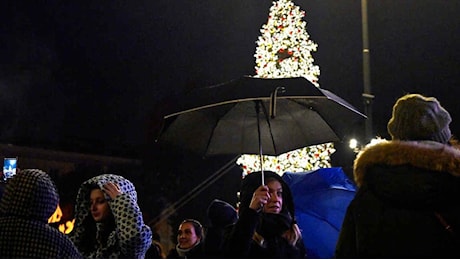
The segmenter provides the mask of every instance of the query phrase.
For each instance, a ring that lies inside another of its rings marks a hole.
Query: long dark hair
[[[84,232],[82,234],[80,250],[83,254],[88,254],[92,252],[96,249],[98,244],[96,238],[97,234],[97,228],[96,223],[91,214],[90,210],[88,214],[82,223],[82,227],[84,228]],[[100,239],[102,243],[105,243],[111,231],[112,231],[116,228],[116,224],[114,216],[113,216],[112,211],[108,218],[104,222],[104,229],[100,235],[101,239]],[[101,188],[96,184],[92,184],[88,189],[88,208],[90,209],[90,201],[89,197],[92,190]]]

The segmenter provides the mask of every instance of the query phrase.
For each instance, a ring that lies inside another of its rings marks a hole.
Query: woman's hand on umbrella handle
[[[253,196],[250,204],[249,207],[250,208],[257,211],[260,211],[270,198],[270,196],[268,186],[264,185],[260,185],[253,194]]]

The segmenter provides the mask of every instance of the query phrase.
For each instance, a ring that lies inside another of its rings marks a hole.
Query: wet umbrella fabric
[[[284,181],[288,184],[294,197],[295,213],[298,225],[302,231],[302,235],[307,252],[308,258],[333,258],[336,245],[341,227],[348,205],[354,197],[356,192],[356,186],[346,175],[340,167],[324,168],[309,172],[286,173],[282,176]]]
[[[179,147],[184,150],[204,156],[224,154],[256,154],[277,155],[306,146],[341,140],[354,123],[367,117],[346,101],[327,90],[318,88],[303,77],[290,78],[267,79],[248,76],[244,76],[237,79],[220,84],[198,89],[191,92],[181,101],[175,111],[171,111],[164,116],[164,127],[156,141]]]

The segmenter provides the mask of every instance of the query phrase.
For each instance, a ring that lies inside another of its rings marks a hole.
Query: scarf
[[[200,241],[198,241],[194,246],[187,249],[183,249],[179,247],[179,244],[176,245],[176,250],[179,256],[183,258],[186,258],[186,254],[192,250],[198,245],[200,244]]]
[[[287,230],[291,227],[292,222],[292,218],[288,211],[283,211],[278,214],[270,213],[261,213],[261,218],[260,223],[258,228],[258,232],[262,237],[268,238],[276,236],[281,235]]]

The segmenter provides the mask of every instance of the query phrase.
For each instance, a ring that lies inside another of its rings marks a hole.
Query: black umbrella
[[[157,140],[205,156],[223,154],[256,154],[277,155],[306,146],[341,140],[357,120],[362,120],[367,117],[346,101],[327,90],[316,87],[303,77],[270,79],[245,76],[237,79],[220,84],[194,90],[187,95],[179,104],[177,109],[164,116],[164,127]]]

